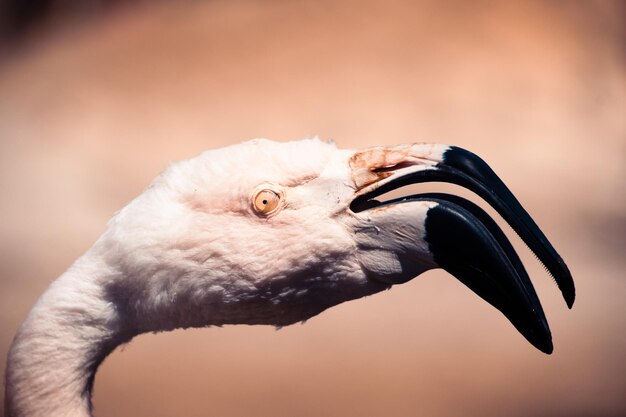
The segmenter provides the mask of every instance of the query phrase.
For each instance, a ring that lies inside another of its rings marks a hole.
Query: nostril
[[[410,167],[411,167],[417,164],[413,161],[406,160],[396,164],[391,165],[372,169],[372,172],[388,172]]]

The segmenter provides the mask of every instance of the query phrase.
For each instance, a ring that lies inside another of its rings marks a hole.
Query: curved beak
[[[441,145],[415,144],[384,148],[372,148],[356,153],[350,161],[352,176],[357,192],[351,206],[352,212],[370,215],[375,224],[389,227],[389,222],[421,223],[421,235],[414,237],[426,243],[428,254],[421,254],[432,259],[435,267],[440,267],[452,274],[481,297],[502,312],[523,335],[536,347],[546,353],[552,353],[551,334],[539,300],[526,271],[510,242],[494,220],[478,206],[457,196],[446,194],[417,194],[381,203],[374,197],[406,185],[431,181],[448,182],[463,186],[481,196],[505,219],[551,273],[560,289],[568,306],[572,307],[575,297],[574,283],[568,268],[540,229],[507,187],[486,163],[473,153],[460,148]]]

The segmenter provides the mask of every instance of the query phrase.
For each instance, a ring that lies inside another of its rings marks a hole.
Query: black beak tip
[[[554,351],[551,333],[543,312],[538,313],[535,310],[534,319],[527,319],[523,321],[517,321],[513,323],[520,333],[535,347],[544,353],[550,354]]]
[[[553,345],[550,334],[546,337],[542,337],[537,340],[537,342],[531,341],[532,344],[538,349],[544,353],[548,354],[548,355],[553,353]]]
[[[565,277],[560,280],[562,282],[570,282],[573,284],[566,286],[562,286],[562,293],[567,305],[569,309],[572,309],[575,301],[576,296],[576,292],[573,283],[573,279],[571,274],[565,263],[561,259],[560,263],[564,272]]]

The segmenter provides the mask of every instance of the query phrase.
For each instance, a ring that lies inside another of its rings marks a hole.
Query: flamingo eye
[[[253,207],[257,214],[262,215],[268,215],[276,211],[279,206],[281,196],[275,192],[271,190],[267,189],[263,189],[256,193],[256,194],[253,198]]]

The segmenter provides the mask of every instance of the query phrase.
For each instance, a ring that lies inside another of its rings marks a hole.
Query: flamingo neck
[[[106,281],[107,267],[87,254],[51,285],[38,301],[16,334],[8,356],[5,385],[5,413],[7,417],[56,416],[91,417],[91,391],[96,370],[100,363],[116,346],[129,340],[133,335],[132,330],[124,327],[114,303],[108,302],[101,283]]]

